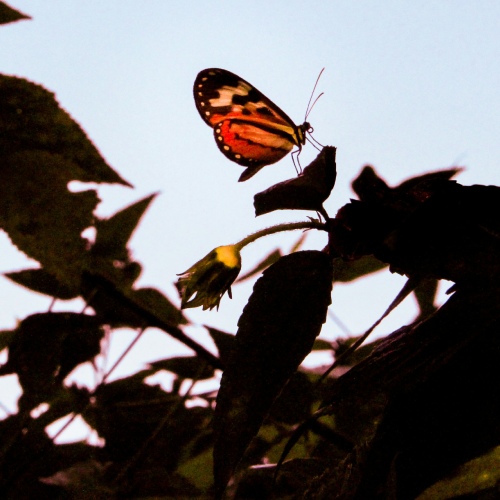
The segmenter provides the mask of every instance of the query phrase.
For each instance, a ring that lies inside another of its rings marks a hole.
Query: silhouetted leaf
[[[1,331],[0,332],[0,351],[1,351],[10,345],[15,336],[16,330],[3,330]]]
[[[313,210],[319,212],[327,217],[322,204],[329,196],[334,186],[337,172],[335,160],[336,148],[326,145],[320,152],[315,160],[297,177],[281,182],[254,196],[254,203],[256,216],[282,209],[292,209]]]
[[[398,203],[403,199],[407,204],[409,199],[419,193],[423,193],[426,191],[432,191],[434,187],[440,185],[444,181],[450,180],[464,169],[457,167],[441,170],[420,175],[407,179],[397,186],[392,188],[380,177],[372,166],[366,165],[362,170],[358,176],[353,180],[352,185],[353,190],[358,196],[360,200],[365,202],[390,203]],[[420,202],[424,200],[426,195],[425,194],[423,199],[417,200]]]
[[[443,181],[449,180],[465,170],[461,167],[450,167],[452,168],[443,169],[431,172],[430,172],[407,179],[394,188],[402,192],[410,192],[420,185],[421,186],[431,186],[435,183],[439,183]]]
[[[381,261],[372,255],[364,255],[357,259],[353,260],[345,260],[341,258],[335,258],[333,262],[334,274],[334,282],[348,282],[353,281],[359,278],[378,271],[387,267],[387,264]]]
[[[418,500],[427,500],[460,498],[494,500],[498,495],[498,485],[500,481],[500,447],[497,447],[489,452],[462,465],[450,475],[442,479],[418,496]]]
[[[280,249],[276,249],[271,252],[258,263],[250,270],[244,274],[240,276],[235,282],[236,284],[244,281],[260,273],[265,269],[276,262],[282,257],[282,253]]]
[[[180,395],[165,392],[158,385],[152,386],[144,383],[141,378],[134,375],[100,386],[95,393],[95,402],[82,413],[83,418],[106,440],[104,451],[108,459],[123,463],[131,459],[137,460],[141,457],[142,468],[146,464],[163,467],[173,472],[182,456],[185,458],[188,447],[195,446],[201,436],[205,436],[210,429],[206,427],[212,418],[213,412],[211,408],[196,407],[186,408]]]
[[[289,424],[294,424],[302,421],[310,416],[311,407],[314,401],[314,387],[308,376],[304,373],[298,371],[292,375],[288,382],[271,407],[270,416],[273,420]]]
[[[215,328],[206,326],[206,327],[216,346],[219,354],[219,357],[222,362],[224,366],[226,366],[233,352],[235,344],[235,335],[224,332]]]
[[[216,439],[214,451],[215,488],[219,498],[250,440],[254,437],[273,402],[305,357],[309,353],[325,319],[330,297],[332,282],[332,268],[330,256],[317,251],[302,251],[284,257],[264,272],[263,276],[256,282],[253,293],[239,320],[234,352],[223,374],[217,402],[214,424]]]
[[[72,413],[78,413],[84,409],[89,403],[91,397],[91,393],[87,388],[74,385],[67,387],[63,385],[57,388],[55,392],[53,392],[51,396],[49,408],[37,418],[32,425],[39,427],[42,431],[49,425],[58,420]]]
[[[435,193],[410,214],[393,232],[389,241],[385,242],[381,252],[386,253],[385,259],[391,263],[391,268],[408,275],[417,274],[448,280],[458,283],[478,284],[497,281],[500,271],[500,221],[497,215],[500,211],[500,186],[463,186],[449,180],[439,192]]]
[[[11,8],[4,2],[0,2],[0,25],[9,23],[14,22],[25,19],[31,19],[31,17]]]
[[[275,464],[258,465],[247,469],[242,476],[238,478],[238,482],[236,492],[234,498],[239,499],[302,499],[309,486],[310,481],[324,471],[325,463],[323,460],[309,458],[307,459],[293,459],[286,462],[281,467],[280,472],[275,483],[274,476],[276,468]]]
[[[328,341],[321,339],[316,339],[314,342],[312,351],[313,350],[332,350],[332,344]]]
[[[15,153],[24,153],[30,151],[42,151],[65,159],[64,169],[69,180],[78,180],[86,182],[109,183],[117,183],[129,186],[131,185],[121,178],[106,162],[78,124],[59,106],[52,93],[41,86],[20,78],[10,76],[0,75],[0,163],[3,163],[5,156]],[[45,167],[40,166],[42,175]],[[42,176],[41,183],[45,182]],[[30,176],[23,179],[29,180]]]
[[[15,272],[5,273],[4,276],[16,283],[36,292],[40,293],[62,300],[71,300],[75,298],[79,295],[79,287],[72,288],[68,287],[69,283],[62,283],[54,276],[41,268],[39,269],[28,269]]]
[[[134,471],[132,483],[130,487],[125,486],[125,491],[120,492],[127,498],[160,499],[170,500],[168,499],[194,499],[199,498],[202,493],[190,480],[175,472],[170,471],[166,468],[155,464],[147,464],[147,466],[139,466],[138,470]]]
[[[112,260],[118,260],[127,261],[128,257],[127,244],[132,234],[136,228],[142,216],[149,206],[151,202],[157,195],[153,194],[119,211],[107,219],[97,219],[95,223],[96,231],[96,238],[91,250],[92,254],[108,258]]]
[[[177,322],[184,322],[184,318],[175,308],[172,315],[168,308],[160,309],[158,315],[140,303],[142,296],[138,293],[139,301],[134,301],[134,296],[139,291],[123,289],[118,285],[103,276],[85,272],[82,280],[83,296],[87,298],[88,304],[95,310],[97,315],[101,318],[102,322],[116,327],[120,325],[125,326],[145,328],[149,326],[159,328],[183,343],[216,368],[221,368],[220,360],[210,352],[187,335],[177,326]],[[154,297],[152,303],[155,308],[160,304],[164,304],[166,299],[159,299],[159,293],[146,293],[147,297]]]
[[[437,310],[437,306],[435,304],[436,295],[438,286],[438,280],[431,278],[423,279],[413,292],[417,301],[419,309],[419,319],[425,319]]]
[[[39,151],[28,151],[1,158],[2,180],[0,187],[0,225],[8,234],[14,244],[27,255],[39,261],[48,273],[52,274],[63,283],[69,283],[70,288],[78,280],[86,259],[87,242],[81,235],[82,231],[93,224],[93,212],[99,201],[95,189],[71,194],[66,187],[70,177],[66,169],[69,161],[57,155]]]
[[[378,201],[387,197],[391,189],[385,181],[385,180],[380,177],[371,165],[365,165],[356,178],[352,181],[351,186],[353,190],[358,196],[361,201]]]
[[[296,252],[302,248],[304,242],[307,237],[308,232],[304,231],[290,249],[291,250],[287,253],[292,253]]]
[[[174,357],[149,363],[150,367],[155,370],[164,370],[169,371],[175,374],[179,377],[185,379],[202,380],[212,378],[214,375],[214,368],[207,364],[206,362],[195,356],[184,356],[182,357]]]
[[[265,257],[253,268],[249,271],[239,277],[234,283],[238,283],[246,280],[260,273],[271,265],[275,263],[283,255],[281,249],[276,249],[271,252]],[[298,239],[292,247],[288,253],[292,253],[298,251],[302,246],[307,236],[305,231]]]
[[[352,366],[357,364],[370,355],[371,353],[381,341],[381,338],[372,342],[364,344],[359,347],[345,358],[342,358],[340,366]],[[338,359],[346,353],[351,347],[361,336],[361,335],[356,336],[345,339],[337,339],[333,344],[333,349],[335,358]]]
[[[176,307],[158,290],[151,288],[134,289],[120,288],[104,278],[100,279],[93,276],[92,280],[87,282],[85,274],[83,297],[88,297],[87,302],[95,311],[102,321],[116,328],[121,327],[128,327],[135,328],[140,327],[155,326],[160,322],[174,326],[188,323],[181,311]]]
[[[19,402],[20,407],[30,409],[42,402],[48,400],[68,373],[79,364],[93,358],[100,350],[100,342],[103,332],[96,318],[92,316],[72,313],[47,313],[28,316],[18,327],[9,346],[8,362],[0,368],[0,374],[16,373],[24,392]]]
[[[165,415],[179,404],[181,397],[163,391],[159,385],[152,386],[143,382],[142,377],[131,376],[100,386],[95,393],[95,403],[84,411],[82,415],[85,419],[106,441],[105,450],[111,460],[116,461],[128,460],[134,453],[138,451],[153,432]],[[179,418],[179,413],[175,411],[172,415],[172,422]]]
[[[390,264],[390,271],[410,276],[429,277],[470,284],[493,282],[498,279],[500,264],[500,223],[496,214],[500,212],[500,188],[496,186],[462,186],[454,181],[439,179],[418,183],[409,190],[391,189],[388,195],[380,200],[362,201],[352,200],[338,211],[336,218],[327,220],[329,236],[329,251],[332,256],[341,256],[348,260],[372,254],[382,261]]]
[[[101,317],[103,322],[116,328],[125,326],[136,327],[146,327],[146,321],[141,315],[142,308],[126,295],[133,291],[131,287],[140,274],[142,268],[140,264],[133,262],[124,267],[119,266],[113,270],[112,262],[102,259],[92,263],[93,272],[86,271],[82,274],[81,287],[81,294],[89,306],[93,308],[97,315]]]
[[[458,466],[498,446],[500,439],[498,392],[499,388],[498,366],[500,313],[500,287],[492,285],[480,287],[460,287],[437,312],[424,321],[401,328],[382,340],[372,354],[336,380],[328,394],[326,411],[334,416],[336,425],[345,425],[339,430],[354,439],[356,448],[340,461],[330,466],[320,478],[311,483],[308,498],[330,498],[341,488],[346,491],[346,498],[388,498],[397,485],[397,498],[415,498],[439,478],[450,474]]]
[[[69,330],[62,346],[62,357],[56,379],[62,381],[74,368],[80,364],[91,360],[100,353],[100,343],[104,336],[104,330],[100,322],[98,317],[81,314],[59,313],[60,314],[65,314],[63,327]]]
[[[42,483],[55,486],[59,486],[71,494],[71,498],[78,500],[84,500],[85,498],[102,499],[113,497],[115,492],[105,480],[105,473],[109,465],[102,464],[94,459],[90,459],[83,462],[78,462],[65,469],[60,470],[51,476],[39,478]]]
[[[0,497],[7,499],[45,499],[60,498],[58,488],[41,483],[39,477],[49,477],[61,469],[70,467],[74,463],[86,460],[99,452],[99,448],[83,443],[76,443],[55,445],[47,435],[44,429],[36,424],[37,421],[23,415],[16,415],[0,421],[0,440],[2,444],[2,460],[0,464]]]
[[[180,309],[173,305],[167,297],[155,288],[142,288],[135,290],[131,290],[127,295],[130,299],[161,320],[174,325],[187,324],[188,322]]]
[[[192,482],[195,486],[201,490],[207,491],[213,484],[213,460],[212,449],[210,448],[199,454],[183,461],[178,467],[177,472]]]

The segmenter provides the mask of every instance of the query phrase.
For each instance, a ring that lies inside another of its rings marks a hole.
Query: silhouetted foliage
[[[463,186],[452,180],[459,167],[423,174],[392,188],[368,165],[352,183],[358,199],[350,200],[331,218],[323,205],[334,187],[336,175],[335,148],[327,145],[301,174],[254,196],[257,216],[274,210],[305,209],[324,217],[272,230],[315,229],[329,233],[326,249],[300,251],[302,237],[288,255],[275,248],[239,280],[258,277],[234,334],[206,326],[217,353],[208,350],[187,334],[188,318],[161,290],[134,287],[143,265],[132,260],[127,243],[156,194],[151,195],[102,220],[94,214],[99,201],[96,189],[73,193],[66,187],[71,180],[129,185],[103,158],[78,124],[41,85],[0,74],[0,225],[20,251],[38,262],[40,267],[5,273],[13,283],[62,302],[81,297],[87,306],[81,313],[44,311],[30,314],[13,329],[0,331],[0,348],[8,350],[8,360],[0,369],[0,376],[16,374],[22,389],[17,412],[0,421],[0,497],[5,498],[227,498],[242,499],[293,498],[324,499],[491,498],[500,493],[500,411],[498,359],[500,355],[500,188],[493,186]],[[383,338],[353,349],[358,337],[330,342],[317,338],[326,319],[333,285],[352,281],[386,268],[409,277],[421,312],[414,322]],[[145,329],[154,327],[191,348],[191,356],[160,359],[124,379],[109,381],[111,370],[103,374],[91,390],[69,382],[68,375],[85,363],[92,365],[102,351],[102,341],[116,328],[134,329],[138,338]],[[202,284],[208,305],[215,307],[240,270],[239,251],[245,244],[219,247],[181,278],[193,294],[192,277]],[[45,429],[60,418],[80,416],[102,438],[102,447],[86,443],[56,444]],[[321,368],[307,369],[301,363],[312,350],[332,353],[339,368],[323,379]],[[438,309],[435,303],[437,284],[442,278],[453,282],[449,300]],[[148,382],[148,377],[163,371],[175,377],[170,391]],[[0,2],[0,24],[28,18]],[[192,390],[200,380],[213,380],[214,388],[203,393]],[[96,230],[93,241],[81,235],[87,227]],[[214,383],[222,369],[220,389]]]

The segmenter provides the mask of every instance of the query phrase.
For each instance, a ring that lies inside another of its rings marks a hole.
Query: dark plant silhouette
[[[333,218],[324,208],[336,181],[336,148],[327,145],[301,174],[254,195],[256,216],[276,210],[310,210],[311,218],[264,229],[232,244],[223,243],[177,278],[182,306],[211,309],[242,280],[257,277],[252,294],[241,315],[235,335],[205,326],[218,349],[215,355],[185,333],[190,320],[159,290],[134,286],[143,266],[131,258],[127,243],[155,195],[144,198],[103,220],[93,213],[99,201],[96,189],[73,193],[66,188],[70,181],[131,185],[112,169],[75,121],[40,84],[0,74],[0,226],[20,251],[39,262],[39,267],[5,274],[14,283],[62,302],[80,297],[87,304],[83,312],[36,312],[23,319],[15,329],[0,331],[0,347],[8,350],[8,360],[0,369],[0,376],[16,374],[22,389],[18,412],[0,421],[0,497],[5,498],[229,498],[241,499],[290,498],[328,499],[493,498],[499,494],[500,472],[499,328],[500,324],[500,189],[495,186],[463,186],[451,179],[460,171],[459,167],[424,174],[392,188],[368,165],[351,184],[359,199],[349,200]],[[328,342],[317,339],[330,307],[332,285],[360,278],[385,268],[408,277],[408,283],[395,303],[405,294],[414,293],[421,312],[414,322],[373,343],[361,335],[346,341]],[[111,330],[125,327],[136,331],[135,343],[147,328],[156,327],[191,348],[192,356],[165,358],[122,380],[108,381],[116,365],[102,375],[93,390],[67,383],[69,373],[101,353],[101,341]],[[256,268],[239,277],[244,247],[267,235],[288,230],[322,231],[328,234],[327,248],[302,251],[299,244],[287,255],[273,248]],[[46,435],[45,427],[65,416],[80,416],[104,439],[102,448],[83,442],[60,445]],[[312,350],[332,352],[337,370],[305,369],[301,363]],[[144,382],[162,369],[175,375],[171,391]],[[438,309],[435,303],[437,284],[441,278],[453,282],[448,301]],[[29,18],[0,2],[0,24]],[[222,370],[220,389],[201,393],[195,390],[198,381],[213,379]],[[81,236],[86,227],[96,229],[93,242]]]

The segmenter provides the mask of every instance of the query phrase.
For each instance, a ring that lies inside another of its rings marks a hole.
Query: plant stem
[[[280,232],[303,229],[313,229],[326,230],[326,225],[321,222],[313,220],[308,221],[287,223],[280,224],[263,229],[249,235],[234,245],[238,251],[239,251],[246,246],[251,243],[264,236]]]

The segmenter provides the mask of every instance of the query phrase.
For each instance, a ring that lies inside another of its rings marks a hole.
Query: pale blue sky
[[[281,221],[304,220],[306,212],[279,212],[254,219],[253,194],[295,174],[290,157],[264,169],[246,183],[236,183],[243,169],[222,156],[215,145],[212,133],[198,115],[191,95],[194,78],[201,69],[217,66],[235,72],[259,88],[299,124],[303,121],[306,105],[320,69],[326,67],[317,90],[325,92],[309,117],[319,142],[337,146],[338,182],[326,208],[332,216],[352,195],[348,184],[365,163],[372,163],[391,185],[409,176],[458,163],[468,168],[458,179],[465,184],[498,184],[500,151],[500,3],[492,0],[402,1],[234,1],[105,0],[10,0],[10,5],[32,16],[33,20],[0,27],[0,72],[28,78],[55,92],[60,103],[80,123],[114,169],[135,186],[134,190],[118,187],[99,187],[102,203],[98,212],[104,216],[152,192],[160,191],[131,244],[135,258],[145,266],[140,285],[158,287],[177,301],[172,284],[176,276],[217,245],[235,242],[248,233]],[[333,290],[333,311],[355,332],[359,333],[381,314],[405,280],[385,272],[363,283]],[[2,279],[0,283],[0,328],[9,328],[28,313],[47,309],[49,299],[35,298]],[[189,318],[235,332],[238,317],[251,289],[251,284],[233,288],[233,301],[223,298],[219,312],[188,311]],[[278,244],[286,251],[300,234],[273,237],[243,252],[243,266],[248,268]],[[2,271],[23,268],[23,259],[1,237]],[[166,349],[164,336],[152,336],[142,344],[146,359],[158,359]],[[398,316],[382,325],[387,332],[411,318],[416,308],[409,299]],[[300,159],[305,166],[317,153],[307,145]],[[323,248],[325,236],[311,237],[307,247]],[[326,333],[332,337],[337,330],[331,322]]]

